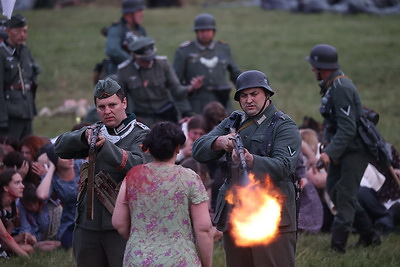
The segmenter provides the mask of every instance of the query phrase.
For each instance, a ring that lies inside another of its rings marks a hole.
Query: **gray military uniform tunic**
[[[37,112],[35,101],[36,87],[37,76],[39,72],[39,68],[36,64],[27,46],[22,45],[18,50],[4,42],[0,44],[0,129],[0,135],[12,135],[18,139],[24,136],[32,133],[32,121]]]
[[[240,126],[245,125],[252,120],[254,123],[239,132],[245,148],[254,156],[254,165],[250,172],[254,173],[256,179],[263,180],[269,175],[272,180],[274,185],[279,189],[282,194],[282,202],[281,219],[278,230],[280,234],[276,241],[267,246],[247,247],[236,247],[232,239],[232,235],[228,225],[228,230],[224,234],[224,243],[226,254],[227,266],[294,266],[295,247],[296,216],[295,189],[292,176],[295,170],[301,147],[301,137],[298,128],[288,115],[283,115],[276,123],[273,131],[271,135],[273,146],[269,157],[266,154],[266,133],[272,119],[276,111],[275,107],[271,102],[264,112],[255,118],[245,116],[245,119]],[[193,157],[200,162],[206,162],[217,159],[224,155],[226,151],[213,151],[211,147],[214,141],[220,136],[230,133],[225,127],[228,119],[227,118],[209,133],[194,142],[193,147]]]
[[[126,60],[131,59],[131,55],[126,48],[129,42],[136,39],[141,36],[146,36],[146,31],[144,27],[140,25],[136,25],[134,29],[130,29],[127,23],[124,18],[121,18],[119,22],[113,24],[108,28],[105,52],[109,59],[111,64],[107,66],[107,71],[106,69],[108,75],[117,73],[117,66]]]
[[[369,160],[369,156],[365,146],[361,138],[357,132],[358,120],[362,112],[362,106],[359,95],[355,86],[349,78],[345,77],[341,71],[337,70],[326,80],[321,84],[324,94],[322,98],[320,111],[324,119],[324,143],[328,143],[323,150],[332,160],[328,173],[327,182],[327,190],[337,210],[333,225],[333,230],[338,229],[345,232],[351,232],[355,213],[363,211],[356,198],[357,192],[363,175]]]
[[[181,85],[173,69],[170,65],[166,57],[158,56],[153,61],[153,65],[148,69],[141,68],[132,60],[128,60],[119,65],[118,74],[118,81],[124,91],[128,101],[127,111],[135,113],[141,121],[150,127],[156,123],[166,120],[156,114],[164,107],[170,103],[173,105],[175,100],[185,100],[187,96],[188,87]],[[183,114],[190,112],[190,105],[181,105],[179,111]]]
[[[122,266],[122,262],[126,240],[120,236],[113,226],[111,221],[112,215],[95,195],[94,200],[94,215],[93,220],[86,219],[86,191],[83,191],[83,196],[78,200],[73,241],[74,253],[78,266],[90,266],[95,263],[104,266]],[[122,182],[127,172],[134,166],[145,163],[149,158],[142,153],[140,146],[145,136],[149,131],[148,127],[136,122],[133,114],[123,121],[119,127],[111,129],[104,126],[101,129],[101,134],[105,137],[106,141],[96,154],[95,174],[101,171],[105,171],[118,183]],[[67,132],[59,136],[55,143],[55,151],[58,156],[62,158],[88,158],[89,146],[85,137],[86,126],[81,129],[71,132]],[[106,257],[109,262],[104,262]]]
[[[191,79],[196,76],[201,75],[205,77],[203,86],[198,90],[189,95],[189,100],[194,113],[201,114],[205,105],[212,101],[218,101],[222,103],[225,108],[231,109],[232,105],[229,99],[229,93],[232,86],[228,79],[227,71],[231,82],[235,83],[237,77],[241,71],[232,57],[229,45],[218,41],[214,41],[207,47],[202,46],[198,41],[187,41],[180,45],[175,54],[173,66],[178,77],[182,84],[186,85],[190,84]]]

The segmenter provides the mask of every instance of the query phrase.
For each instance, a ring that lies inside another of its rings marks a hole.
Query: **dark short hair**
[[[172,122],[166,121],[164,122],[160,122],[156,124],[152,127],[151,132],[147,134],[142,144],[142,149],[145,151],[149,150],[150,154],[156,159],[160,161],[165,161],[173,157],[174,152],[179,145],[182,146],[185,142],[186,138],[180,126]]]
[[[189,120],[188,125],[188,130],[195,129],[201,129],[205,131],[207,131],[207,128],[205,120],[203,115],[196,114]]]
[[[21,152],[17,151],[12,151],[8,153],[4,156],[3,160],[4,166],[8,168],[12,168],[17,167],[18,169],[21,168],[22,165],[25,160],[26,160],[24,156]]]

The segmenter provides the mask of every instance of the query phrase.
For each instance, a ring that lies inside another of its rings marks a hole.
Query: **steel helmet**
[[[306,57],[306,60],[309,61],[312,66],[317,69],[327,69],[331,70],[338,69],[339,67],[338,59],[338,55],[336,50],[333,46],[325,44],[319,44],[314,46],[311,50],[310,55]]]
[[[201,14],[197,15],[194,21],[194,31],[201,30],[210,30],[208,29],[216,30],[216,23],[213,15],[206,13]]]
[[[270,87],[268,78],[266,76],[263,72],[256,70],[251,70],[243,72],[239,75],[236,81],[236,88],[237,88],[236,92],[234,96],[234,100],[239,101],[240,90],[241,91],[250,88],[262,88],[269,93],[270,97],[271,96],[275,93],[274,92],[271,87]]]
[[[146,8],[145,1],[143,0],[123,0],[122,5],[122,9],[121,7],[122,14],[133,13],[140,10],[144,10]]]
[[[154,59],[156,55],[155,41],[152,38],[148,37],[143,37],[143,36],[131,41],[128,45],[128,49],[133,53],[135,57],[139,58],[145,61],[149,61]]]

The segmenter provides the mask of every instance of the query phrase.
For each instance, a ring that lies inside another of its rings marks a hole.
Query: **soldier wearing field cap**
[[[221,187],[217,199],[214,221],[218,230],[223,231],[223,241],[227,267],[295,266],[296,230],[296,221],[295,188],[293,178],[301,147],[301,137],[295,122],[286,114],[277,110],[271,99],[275,92],[270,85],[269,80],[263,72],[256,70],[248,70],[239,75],[236,82],[236,92],[233,99],[239,102],[242,111],[235,111],[207,134],[198,139],[194,142],[192,152],[193,158],[202,163],[207,163],[225,157],[227,162],[226,168],[228,172],[224,174],[225,182]],[[247,167],[254,175],[256,180],[263,181],[269,176],[273,184],[282,193],[281,200],[281,216],[278,226],[278,232],[273,241],[266,245],[240,246],[236,244],[234,236],[235,230],[231,223],[231,208],[236,208],[227,203],[225,197],[226,192],[236,185],[242,184],[245,177],[238,165],[240,161],[234,144],[232,128],[240,135],[244,148],[244,159]]]
[[[108,28],[107,33],[106,48],[105,50],[106,54],[110,60],[110,64],[107,67],[106,74],[109,75],[117,73],[117,65],[132,57],[127,47],[129,42],[136,39],[141,36],[146,36],[146,31],[142,24],[144,14],[144,10],[146,7],[144,0],[124,0],[122,3],[121,10],[122,16],[118,22],[113,24]]]
[[[100,132],[96,141],[95,172],[95,181],[104,181],[103,176],[108,175],[117,185],[121,182],[129,170],[134,166],[147,162],[149,159],[141,150],[140,146],[145,136],[149,131],[148,127],[136,121],[136,117],[134,113],[126,114],[127,102],[124,92],[117,82],[108,77],[107,79],[98,81],[94,91],[94,102],[101,121],[93,125],[60,135],[55,142],[55,153],[62,158],[86,158],[89,154],[89,145],[94,128],[99,126]],[[99,187],[95,187],[95,193],[93,205],[93,219],[87,217],[87,200],[88,196],[87,187],[87,174],[81,170],[80,185],[78,199],[77,214],[73,236],[73,249],[77,267],[98,266],[122,266],[123,256],[126,240],[112,227],[110,206]]]
[[[35,100],[37,84],[37,76],[40,70],[25,43],[27,38],[28,28],[26,19],[21,15],[18,14],[13,16],[7,21],[6,28],[7,39],[0,44],[0,136],[10,135],[20,139],[25,136],[33,133],[33,120],[37,112]]]
[[[195,77],[190,85],[186,86],[181,85],[173,69],[165,56],[157,56],[156,53],[155,41],[149,37],[140,37],[128,46],[133,56],[132,60],[128,60],[119,65],[118,74],[118,80],[127,95],[128,106],[127,110],[136,114],[140,120],[150,127],[156,123],[162,121],[169,121],[178,122],[179,115],[175,106],[175,100],[187,101],[187,96],[187,94],[194,91],[202,85],[202,81]],[[191,115],[191,109],[189,103],[186,101],[186,105],[181,105],[179,111],[182,117],[186,117]]]
[[[370,159],[367,149],[358,133],[358,120],[362,113],[363,107],[356,86],[340,69],[338,54],[336,48],[328,44],[318,44],[313,47],[306,59],[310,64],[320,87],[321,101],[320,113],[324,119],[324,132],[323,143],[325,144],[319,160],[328,168],[327,185],[327,191],[337,211],[335,215],[332,227],[331,250],[340,253],[345,253],[348,238],[354,227],[360,236],[357,245],[366,246],[375,246],[381,244],[380,236],[375,230],[366,212],[357,200],[357,194],[362,177]]]
[[[182,43],[176,51],[173,64],[176,73],[181,83],[185,85],[189,84],[192,78],[197,76],[202,77],[204,81],[202,87],[189,95],[189,101],[194,112],[201,115],[204,106],[213,101],[219,101],[226,109],[231,110],[232,106],[229,96],[232,86],[229,80],[234,84],[241,71],[234,60],[229,45],[223,42],[214,40],[217,28],[214,16],[205,12],[195,17],[193,29],[196,35],[196,39],[192,41],[186,41]]]

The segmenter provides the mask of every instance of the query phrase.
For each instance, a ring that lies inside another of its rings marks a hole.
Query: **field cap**
[[[155,41],[151,37],[142,36],[133,41],[128,45],[128,49],[132,52],[133,52],[134,56],[144,61],[150,61],[154,59],[156,55]]]
[[[118,92],[121,88],[121,86],[114,80],[110,78],[106,78],[105,80],[99,80],[95,87],[94,93],[94,97],[100,99],[104,99],[109,97],[113,95]]]
[[[146,8],[145,2],[142,0],[124,0],[122,3],[122,12],[123,14],[132,13],[137,11],[142,10]]]
[[[19,28],[23,27],[27,25],[27,23],[26,18],[19,14],[17,14],[13,16],[7,21],[7,27],[12,28]]]

